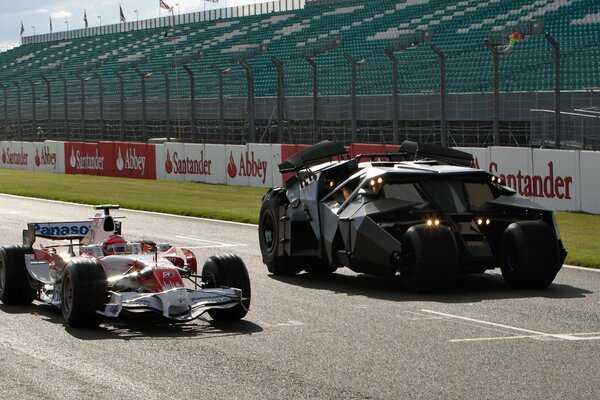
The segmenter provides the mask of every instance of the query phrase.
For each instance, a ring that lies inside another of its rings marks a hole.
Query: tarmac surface
[[[181,325],[123,320],[107,320],[96,330],[65,329],[60,311],[37,302],[27,307],[0,306],[0,398],[5,399],[115,399],[536,399],[596,399],[600,397],[600,271],[564,267],[547,290],[531,291],[510,289],[497,271],[462,278],[453,292],[442,294],[418,294],[402,291],[396,279],[372,277],[341,269],[329,278],[316,278],[303,274],[292,277],[270,276],[261,260],[256,226],[126,210],[115,210],[111,214],[125,216],[122,233],[130,240],[146,239],[192,248],[201,263],[210,255],[234,252],[243,258],[249,270],[252,287],[252,308],[244,320],[228,326],[212,325],[209,316]],[[21,232],[29,222],[84,220],[94,215],[92,207],[0,195],[0,244],[21,244]]]

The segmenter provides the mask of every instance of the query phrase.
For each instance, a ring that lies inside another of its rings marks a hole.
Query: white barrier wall
[[[45,142],[34,142],[0,141],[0,167],[10,169],[24,169],[38,171],[61,173],[65,173],[64,152],[64,143],[51,141]]]
[[[591,213],[600,214],[600,152],[580,151],[579,162],[581,196],[581,201],[580,210]]]

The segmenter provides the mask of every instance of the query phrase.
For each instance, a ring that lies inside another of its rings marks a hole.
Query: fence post
[[[448,134],[447,127],[446,88],[446,60],[445,56],[441,50],[436,46],[433,43],[429,43],[432,49],[438,57],[440,65],[440,90],[441,112],[440,131],[440,135],[441,145],[445,147],[449,146],[449,139]]]
[[[145,73],[136,68],[135,70],[139,77],[140,77],[141,85],[142,109],[142,136],[143,142],[147,142],[148,138],[147,125],[147,119],[146,96],[146,84],[145,79],[153,74],[151,73]]]
[[[183,64],[182,66],[188,74],[190,81],[190,90],[191,112],[191,130],[192,140],[197,143],[198,139],[196,129],[196,121],[195,114],[196,116],[195,107],[195,79],[194,74],[190,67],[186,64]]]
[[[318,114],[318,77],[317,64],[312,58],[307,56],[303,58],[310,64],[311,68],[312,85],[313,107],[313,133],[312,142],[315,143],[320,138],[320,134]]]
[[[277,70],[277,104],[278,136],[278,140],[279,144],[284,142],[284,133],[283,124],[285,105],[285,94],[284,81],[285,83],[283,64],[276,56],[271,57],[271,61],[275,66]]]
[[[393,110],[393,144],[399,144],[399,131],[398,126],[399,114],[398,109],[399,105],[398,86],[398,73],[397,68],[398,62],[397,58],[394,54],[393,50],[387,48],[384,52],[387,57],[391,60],[392,64],[392,88]]]
[[[352,127],[352,131],[351,140],[354,144],[357,140],[357,112],[356,89],[356,67],[359,65],[365,65],[367,61],[363,59],[357,62],[347,53],[343,53],[343,56],[346,61],[351,67],[351,107]]]
[[[554,54],[554,81],[555,85],[554,90],[554,101],[555,137],[555,145],[557,149],[561,149],[561,99],[560,92],[561,88],[560,69],[561,53],[559,44],[549,33],[545,33],[545,38],[553,48]]]
[[[81,107],[81,123],[82,141],[86,141],[87,137],[86,131],[85,108],[85,81],[89,79],[90,78],[86,78],[82,77],[80,72],[77,72],[76,75],[78,78],[80,82]]]
[[[46,84],[47,92],[47,117],[48,121],[47,126],[49,136],[50,135],[52,135],[52,127],[51,100],[51,88],[49,79],[43,74],[41,74],[41,78],[43,79]]]
[[[231,68],[229,68],[222,70],[214,64],[212,64],[211,67],[217,74],[218,84],[219,109],[219,120],[220,125],[219,129],[220,135],[220,143],[225,144],[226,137],[225,134],[225,128],[224,105],[223,82],[223,74],[231,71]]]
[[[124,80],[123,76],[119,71],[115,71],[115,75],[116,75],[119,81],[120,97],[120,140],[123,141],[125,140],[125,112],[124,107],[125,109],[124,92]]]
[[[36,92],[35,88],[36,84],[33,80],[29,79],[27,79],[30,85],[32,96],[32,133],[33,140],[37,139],[37,134],[36,109]]]
[[[248,113],[249,124],[248,141],[251,143],[256,141],[255,114],[254,82],[254,77],[253,70],[244,58],[243,59],[238,62],[246,72],[247,80]]]
[[[500,143],[499,126],[500,113],[499,108],[499,53],[497,49],[486,39],[483,44],[490,50],[493,60],[493,68],[494,104],[493,138],[493,145],[497,147]]]
[[[19,139],[21,136],[21,125],[22,121],[21,116],[22,118],[21,109],[21,89],[19,84],[17,81],[13,81],[13,83],[16,87],[17,91],[17,132]]]
[[[65,134],[69,134],[68,113],[68,91],[66,78],[61,74],[59,77],[63,83],[63,106],[64,122],[64,126]]]
[[[7,93],[7,89],[5,85],[0,83],[0,88],[1,88],[3,92],[4,108],[4,124],[3,122],[4,132],[5,136],[7,131],[6,128],[8,125],[8,109],[7,100],[8,98]],[[7,139],[8,137],[4,137]]]
[[[164,68],[160,68],[160,72],[163,76],[165,80],[165,110],[166,108],[167,141],[170,141],[172,131],[171,127],[170,102],[170,80],[168,74]]]

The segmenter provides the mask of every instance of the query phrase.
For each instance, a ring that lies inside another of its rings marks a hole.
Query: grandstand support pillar
[[[103,83],[102,78],[97,72],[94,75],[98,82],[99,96],[99,111],[100,115],[99,118],[100,136],[100,140],[105,140],[105,132],[104,109],[104,98]]]
[[[160,68],[160,72],[163,76],[165,80],[165,99],[166,121],[166,125],[167,141],[171,141],[172,129],[171,125],[170,98],[170,80],[168,74],[164,68]]]
[[[62,75],[59,76],[59,77],[63,83],[63,103],[64,125],[64,134],[68,135],[69,131],[68,116],[68,93],[67,82],[66,78]]]
[[[219,68],[214,64],[212,64],[211,67],[217,74],[218,84],[219,108],[219,123],[220,143],[224,145],[226,140],[225,133],[225,129],[224,106],[223,81],[223,75],[224,71]],[[230,71],[229,67],[226,71]]]
[[[41,74],[41,79],[45,82],[47,91],[47,121],[48,119],[47,125],[48,135],[52,135],[52,123],[51,104],[52,106],[51,99],[51,88],[49,79],[43,74]]]
[[[118,72],[114,72],[119,81],[120,97],[120,140],[123,141],[125,140],[125,110],[124,87],[124,79],[122,74]]]
[[[555,145],[557,149],[561,149],[561,98],[560,94],[561,88],[560,67],[561,57],[560,45],[549,33],[545,33],[545,38],[553,48],[554,54],[554,81],[555,85],[554,90],[554,108],[555,130]]]
[[[275,66],[277,70],[277,106],[278,136],[278,143],[284,143],[284,133],[283,124],[285,105],[284,71],[283,64],[276,56],[271,57],[271,61]]]
[[[351,113],[352,123],[351,142],[354,143],[357,141],[357,115],[356,92],[356,70],[357,62],[347,53],[343,53],[343,56],[346,61],[351,67]]]
[[[34,141],[37,136],[37,129],[36,124],[37,126],[36,115],[36,89],[35,91],[36,82],[32,81],[31,79],[27,79],[30,85],[32,96],[32,102],[31,100],[32,108],[32,136]]]
[[[188,65],[184,64],[182,66],[188,74],[190,81],[190,88],[191,122],[191,129],[192,141],[197,142],[198,140],[196,128],[196,117],[195,119],[196,114],[195,110],[196,106],[195,95],[195,80],[194,73]]]
[[[313,104],[313,132],[312,143],[316,143],[320,137],[320,132],[318,110],[318,76],[317,65],[315,61],[310,57],[303,58],[311,65],[312,86]]]
[[[385,49],[385,55],[391,60],[392,64],[392,87],[393,109],[393,144],[399,144],[399,131],[398,127],[399,113],[398,109],[399,105],[398,86],[398,70],[397,72],[398,62],[397,58],[391,49]]]
[[[444,54],[438,47],[431,43],[430,45],[432,49],[437,56],[439,60],[440,68],[440,92],[441,110],[440,131],[440,135],[441,145],[447,148],[449,144],[449,140],[447,128],[447,115],[446,92],[446,59]]]
[[[486,39],[483,44],[490,50],[493,60],[493,75],[494,97],[493,107],[494,107],[493,134],[493,146],[500,146],[499,123],[500,116],[499,107],[500,107],[499,102],[499,53],[497,49]]]
[[[243,59],[238,62],[246,72],[247,82],[248,111],[249,128],[248,137],[248,143],[256,142],[255,114],[254,82],[254,77],[253,70],[244,58]]]
[[[3,113],[4,117],[3,126],[4,127],[5,139],[9,139],[6,136],[6,128],[8,125],[8,106],[7,102],[8,98],[7,93],[7,89],[5,85],[0,83],[0,88],[2,89],[3,93],[3,97],[4,103],[3,107],[4,109]]]
[[[17,130],[18,138],[21,139],[21,131],[22,133],[21,126],[22,121],[21,104],[21,89],[19,83],[16,81],[12,81],[15,86],[17,90]]]
[[[140,78],[141,85],[142,109],[142,136],[143,142],[147,142],[148,138],[147,125],[147,117],[146,94],[146,78],[150,77],[153,73],[145,73],[136,68],[135,70]]]

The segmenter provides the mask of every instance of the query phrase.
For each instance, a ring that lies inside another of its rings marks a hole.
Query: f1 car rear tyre
[[[94,259],[87,260],[77,260],[68,264],[63,275],[61,309],[64,318],[68,326],[74,328],[93,328],[98,326],[101,321],[101,316],[96,311],[101,309],[107,298],[107,278],[104,268],[100,262]]]
[[[288,202],[283,191],[270,191],[265,197],[262,204],[259,216],[259,241],[263,262],[267,265],[268,271],[276,275],[293,275],[299,272],[302,268],[295,264],[291,258],[284,255],[278,255],[278,244],[279,238],[283,236],[279,230],[279,221],[282,216],[280,213],[280,207]]]
[[[438,291],[447,290],[455,284],[459,262],[457,245],[452,232],[445,226],[430,226],[421,224],[410,227],[403,237],[402,243],[404,266],[401,270],[401,278],[406,288],[412,291]]]
[[[550,285],[554,279],[561,266],[561,260],[558,241],[554,232],[548,225],[541,221],[519,221],[509,225],[502,236],[502,264],[501,269],[504,279],[509,285],[517,288],[538,289],[544,288]]]
[[[24,305],[29,304],[35,299],[36,291],[31,285],[25,263],[25,254],[33,254],[32,248],[28,246],[7,246],[0,248],[0,301],[7,305]]]
[[[242,303],[234,307],[225,309],[212,309],[207,312],[216,322],[226,322],[235,321],[243,318],[247,313],[250,306],[251,298],[251,289],[249,275],[246,267],[243,261],[239,256],[232,254],[225,254],[227,255],[213,256],[208,258],[203,265],[202,276],[207,277],[208,282],[207,288],[230,287],[242,290]]]

